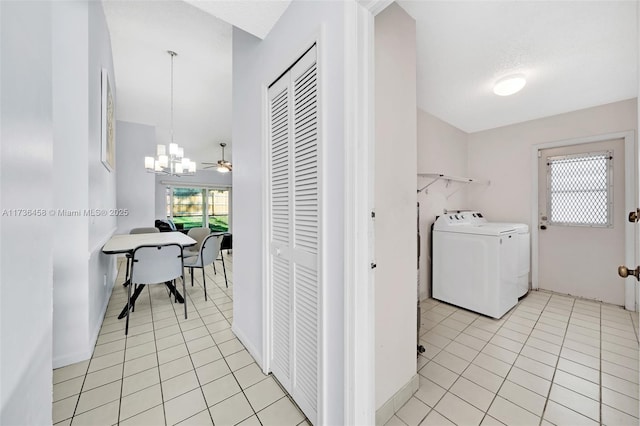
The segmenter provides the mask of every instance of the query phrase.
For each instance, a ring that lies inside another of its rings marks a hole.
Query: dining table
[[[102,252],[107,255],[132,254],[135,249],[140,246],[151,245],[180,244],[183,248],[195,245],[197,241],[187,235],[180,232],[162,232],[158,233],[126,234],[118,234],[114,235],[106,242],[102,248]],[[117,319],[121,319],[125,317],[129,308],[133,309],[136,300],[144,288],[144,284],[140,284],[136,288],[129,302],[124,307]],[[165,282],[166,286],[174,296],[177,302],[184,303],[183,297],[171,282]],[[125,285],[129,284],[129,277],[126,277]]]

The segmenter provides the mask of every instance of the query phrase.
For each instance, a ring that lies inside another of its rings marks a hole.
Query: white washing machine
[[[500,318],[508,311],[517,304],[518,252],[517,229],[512,226],[480,223],[474,222],[475,217],[459,213],[449,213],[439,217],[433,225],[433,265],[432,298],[439,300],[494,318]],[[476,214],[478,212],[465,212]]]
[[[516,229],[517,233],[516,237],[517,243],[517,263],[518,267],[517,290],[518,298],[523,297],[529,290],[530,254],[530,238],[529,227],[527,224],[519,223],[497,222],[488,222],[486,218],[479,212],[475,211],[467,211],[459,213],[469,219],[470,223],[488,227],[512,227]]]

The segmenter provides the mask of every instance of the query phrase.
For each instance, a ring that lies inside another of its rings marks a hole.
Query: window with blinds
[[[547,163],[547,206],[549,223],[555,225],[607,227],[613,226],[613,153],[609,151],[553,157],[549,157]]]

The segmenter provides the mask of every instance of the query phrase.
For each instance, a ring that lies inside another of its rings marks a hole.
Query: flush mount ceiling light
[[[206,169],[216,167],[216,170],[221,173],[226,173],[232,171],[232,166],[231,162],[224,160],[224,148],[226,147],[226,143],[220,143],[222,150],[222,159],[217,161],[217,163],[207,162],[203,162],[204,165],[209,165],[203,169]]]
[[[524,74],[513,74],[504,77],[500,79],[496,82],[494,86],[493,91],[496,95],[503,96],[508,96],[516,93],[522,89],[526,84],[526,80]]]
[[[166,51],[171,57],[171,142],[168,151],[165,145],[157,145],[157,153],[156,157],[145,157],[145,169],[149,172],[160,174],[165,174],[174,176],[193,175],[196,173],[196,163],[184,157],[184,149],[174,142],[173,115],[173,61],[177,53],[172,51]]]

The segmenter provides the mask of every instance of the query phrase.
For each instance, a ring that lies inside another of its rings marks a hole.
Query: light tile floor
[[[552,425],[638,425],[639,406],[638,313],[631,313],[619,307],[541,291],[531,292],[500,320],[492,319],[430,299],[422,302],[421,341],[427,350],[418,360],[420,388],[387,424],[392,425]]]
[[[418,360],[421,387],[390,421],[388,425],[551,425],[603,424],[608,425],[638,425],[638,314],[613,306],[540,291],[532,292],[500,320],[495,320],[433,300],[423,301],[421,339],[427,350]],[[307,424],[305,417],[273,378],[264,374],[231,330],[233,287],[231,279],[227,290],[218,262],[218,275],[207,267],[208,299],[205,303],[200,270],[195,271],[195,287],[188,286],[188,320],[184,320],[183,305],[171,303],[163,286],[146,286],[131,317],[129,336],[124,336],[124,322],[116,319],[126,300],[122,265],[91,360],[54,370],[53,420],[58,425],[171,425],[175,424],[210,425],[290,425]],[[225,255],[230,279],[231,256]]]
[[[131,314],[128,337],[124,333],[125,321],[116,319],[126,302],[127,292],[121,284],[124,280],[124,263],[119,263],[119,275],[110,300],[93,355],[90,360],[54,370],[53,423],[60,425],[213,425],[290,425],[307,424],[305,417],[271,375],[264,375],[254,360],[231,330],[233,311],[232,257],[225,253],[229,285],[226,289],[220,262],[216,262],[218,274],[210,267],[206,268],[208,301],[204,300],[201,270],[194,270],[195,284],[193,288],[187,271],[188,320],[184,319],[184,305],[170,302],[164,285],[147,286],[137,301],[135,311]]]

